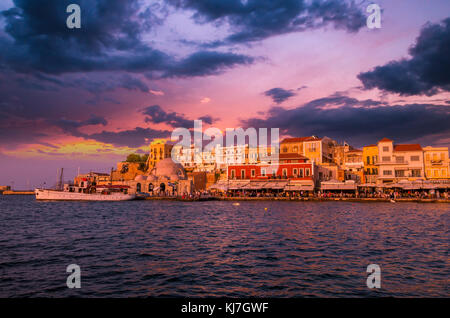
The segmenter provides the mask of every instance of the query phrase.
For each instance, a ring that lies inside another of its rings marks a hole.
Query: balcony
[[[431,165],[441,165],[443,164],[443,160],[431,160]]]

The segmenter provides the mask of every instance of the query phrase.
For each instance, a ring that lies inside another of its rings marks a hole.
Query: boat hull
[[[72,192],[61,191],[40,189],[36,189],[35,194],[36,200],[49,200],[72,201],[127,201],[136,199],[134,194],[113,193],[109,194],[91,194]]]

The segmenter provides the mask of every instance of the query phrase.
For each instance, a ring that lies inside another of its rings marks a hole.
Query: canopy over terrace
[[[348,180],[344,182],[336,181],[327,181],[321,182],[321,186],[320,186],[322,191],[338,191],[336,190],[343,191],[356,191],[357,187],[357,186],[354,181],[350,180]]]
[[[287,184],[285,188],[285,191],[313,191],[314,189],[314,183],[311,179],[310,181],[292,181]]]
[[[314,181],[290,181],[286,180],[282,181],[276,180],[277,181],[267,180],[251,180],[253,181],[245,180],[237,180],[227,181],[221,180],[209,187],[210,190],[227,191],[229,190],[234,191],[259,191],[257,190],[266,191],[274,190],[281,191],[314,191]]]

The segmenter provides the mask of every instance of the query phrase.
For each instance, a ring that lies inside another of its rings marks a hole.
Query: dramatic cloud
[[[60,119],[56,121],[51,121],[48,123],[60,128],[65,132],[71,135],[76,136],[85,136],[84,134],[80,133],[78,129],[82,127],[89,126],[101,125],[106,126],[108,123],[106,119],[102,117],[92,115],[89,119],[81,121],[72,120],[66,119]]]
[[[142,109],[142,114],[146,115],[145,120],[146,123],[151,123],[158,124],[163,123],[175,128],[181,127],[186,128],[192,128],[194,124],[193,120],[187,119],[184,115],[173,112],[167,112],[162,109],[159,105],[154,105]],[[207,124],[212,124],[213,120],[212,116],[203,116],[199,118],[203,122]]]
[[[194,10],[193,18],[198,23],[216,23],[229,25],[232,32],[224,41],[214,41],[211,46],[229,43],[242,43],[253,41],[262,40],[271,36],[321,27],[331,24],[337,29],[343,29],[351,32],[355,32],[365,25],[365,17],[361,9],[353,1],[337,0],[315,0],[311,1],[299,0],[249,0],[245,1],[239,0],[169,0],[168,2],[179,8]]]
[[[281,88],[272,88],[272,89],[265,91],[264,94],[266,96],[271,97],[276,104],[280,104],[292,97],[296,95],[296,93],[292,90],[288,90]]]
[[[37,1],[15,0],[13,8],[0,12],[5,21],[5,34],[0,32],[0,67],[9,68],[21,73],[36,73],[59,74],[79,72],[108,71],[122,71],[136,73],[144,73],[151,78],[160,77],[184,77],[217,74],[230,67],[240,64],[250,64],[254,59],[240,54],[207,51],[195,52],[186,57],[177,59],[166,53],[151,47],[142,39],[149,30],[162,23],[167,13],[165,6],[144,6],[142,1],[136,0],[125,1],[115,0],[47,0]],[[71,3],[78,3],[82,9],[82,29],[67,29],[66,24],[66,6]]]
[[[163,73],[162,77],[182,77],[203,76],[220,74],[222,72],[226,69],[240,64],[247,65],[254,62],[254,58],[247,56],[238,54],[209,51],[201,51],[192,54],[184,59],[167,66],[167,70]]]
[[[115,132],[107,131],[102,131],[101,133],[97,133],[85,136],[86,139],[92,139],[100,142],[112,144],[116,146],[127,146],[131,148],[135,148],[147,145],[155,138],[167,138],[171,136],[171,132],[164,130],[156,130],[149,128],[145,128],[137,127],[134,129]]]
[[[341,141],[345,140],[359,146],[376,142],[384,137],[388,137],[400,142],[412,141],[429,135],[450,133],[450,108],[446,105],[417,104],[401,105],[389,105],[383,102],[371,100],[360,100],[337,94],[328,97],[314,100],[294,109],[285,109],[281,107],[275,107],[270,110],[266,119],[251,118],[243,121],[244,127],[257,127],[280,128],[281,133],[294,136],[306,136],[311,135],[328,136]]]
[[[450,17],[438,24],[428,24],[422,30],[414,45],[409,50],[410,58],[397,61],[392,61],[383,66],[379,66],[368,72],[360,73],[358,77],[367,89],[378,88],[385,91],[395,93],[402,95],[433,95],[441,91],[450,91]]]

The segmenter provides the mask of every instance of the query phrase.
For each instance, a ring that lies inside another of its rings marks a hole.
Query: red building
[[[314,180],[315,171],[314,166],[306,157],[296,154],[289,153],[291,154],[280,154],[278,164],[274,163],[270,164],[252,164],[230,165],[228,167],[228,180],[260,180],[279,179],[302,180]]]

